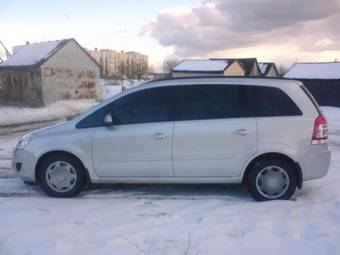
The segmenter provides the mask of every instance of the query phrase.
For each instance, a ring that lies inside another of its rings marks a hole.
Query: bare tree
[[[148,67],[146,63],[139,63],[138,61],[130,60],[129,59],[126,61],[121,61],[118,66],[118,76],[122,79],[126,78],[129,79],[136,79],[141,80],[146,73],[147,75],[147,71]]]
[[[5,51],[3,51],[0,47],[0,63],[4,62],[7,58],[7,55]]]
[[[288,65],[283,65],[281,64],[279,65],[278,66],[278,71],[280,75],[280,76],[284,76],[285,72],[286,74],[290,68],[291,67],[286,66]]]
[[[140,63],[136,65],[135,74],[136,79],[141,80],[146,73],[147,75],[147,65],[145,64]]]
[[[120,61],[119,65],[118,66],[118,74],[120,78],[121,79],[123,80],[127,75],[126,76],[127,72],[126,63],[124,61]]]
[[[176,66],[179,61],[178,58],[174,57],[170,57],[172,58],[168,58],[164,59],[163,64],[163,72],[169,75],[170,77],[173,68]]]

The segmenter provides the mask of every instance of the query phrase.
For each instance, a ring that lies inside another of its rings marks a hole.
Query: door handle
[[[240,128],[242,129],[236,129],[238,130],[234,131],[234,134],[241,136],[245,136],[251,134],[251,132],[246,129]]]
[[[168,137],[167,136],[167,135],[163,133],[155,133],[153,136],[154,139],[158,140],[162,140]]]

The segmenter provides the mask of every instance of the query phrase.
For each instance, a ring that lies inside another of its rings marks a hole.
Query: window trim
[[[82,126],[82,122],[86,119],[94,114],[96,114],[104,108],[106,108],[105,112],[108,112],[108,110],[112,105],[125,97],[141,92],[149,90],[157,89],[172,88],[171,103],[171,116],[170,120],[162,121],[140,122],[124,124],[114,124],[113,126],[133,125],[153,123],[178,122],[191,121],[224,120],[230,119],[257,118],[270,118],[291,117],[302,116],[303,114],[300,108],[296,103],[285,91],[280,88],[273,86],[262,85],[248,84],[237,84],[205,83],[200,84],[173,84],[162,86],[157,86],[153,87],[145,88],[125,94],[118,98],[101,107],[92,113],[88,115],[79,121],[76,125],[76,129],[88,128],[105,127],[104,117],[101,124],[97,124]],[[185,99],[184,98],[183,93],[179,93],[180,89],[187,87],[198,87],[200,86],[212,86],[233,87],[237,93],[236,105],[233,110],[235,115],[234,117],[211,118],[197,119],[190,119],[186,120],[181,118],[182,115],[181,108]],[[300,113],[296,115],[280,115],[258,116],[257,111],[258,104],[256,102],[255,98],[251,94],[251,90],[246,91],[246,95],[249,101],[249,116],[236,116],[240,114],[237,110],[237,105],[238,107],[240,103],[239,96],[239,92],[238,88],[243,87],[248,89],[255,88],[268,88],[275,89],[280,91],[294,104],[296,108]]]

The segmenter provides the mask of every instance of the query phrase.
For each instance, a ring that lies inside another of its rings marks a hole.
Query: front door
[[[113,126],[96,128],[93,137],[92,147],[93,159],[95,170],[100,177],[117,178],[153,178],[174,177],[172,166],[172,157],[171,155],[174,123],[173,121],[172,96],[171,87],[161,87],[157,88],[149,88],[126,95],[114,101],[110,107],[111,114],[114,121]]]

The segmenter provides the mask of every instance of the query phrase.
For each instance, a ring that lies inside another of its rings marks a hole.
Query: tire
[[[290,163],[284,160],[280,159],[263,159],[254,164],[250,170],[246,178],[246,183],[248,191],[253,198],[257,201],[280,200],[286,200],[290,199],[295,192],[297,184],[296,175],[296,170],[292,167]]]
[[[39,183],[41,187],[48,195],[52,197],[63,198],[67,198],[77,196],[81,192],[84,187],[86,183],[86,174],[84,168],[79,160],[71,156],[64,154],[54,154],[43,160],[39,166],[37,175]]]

